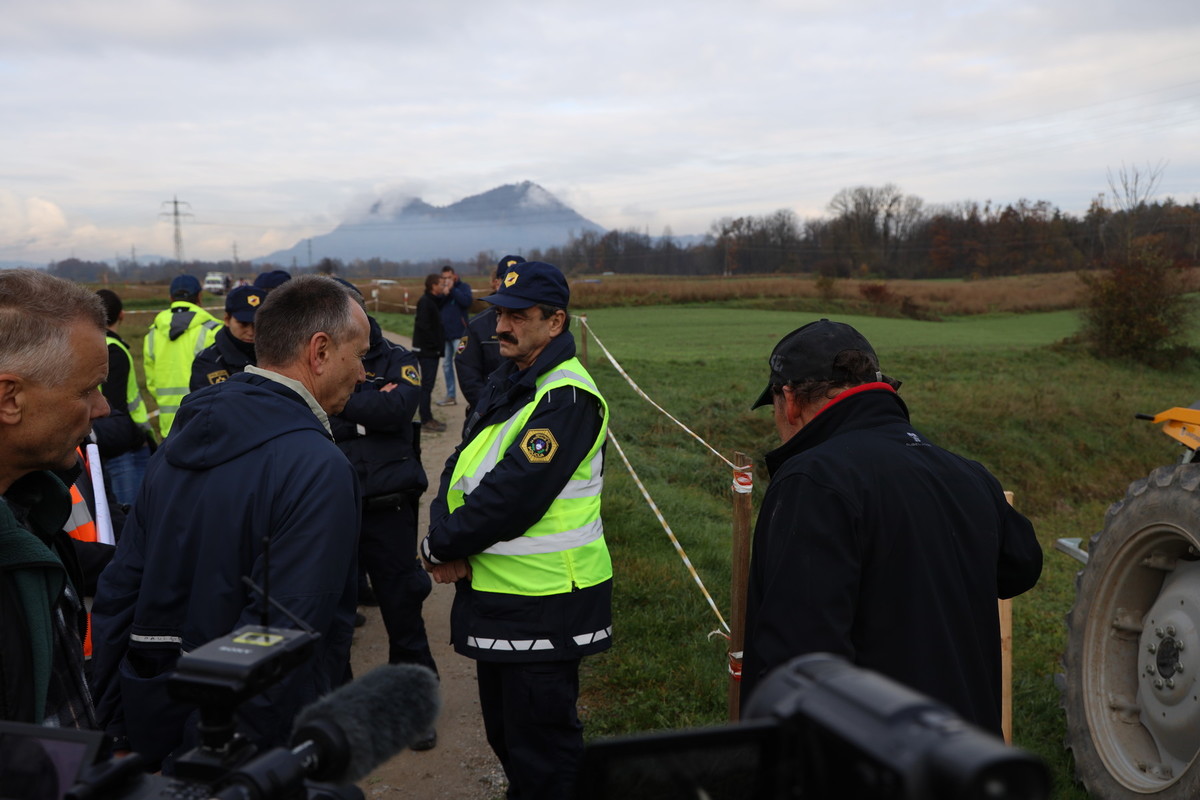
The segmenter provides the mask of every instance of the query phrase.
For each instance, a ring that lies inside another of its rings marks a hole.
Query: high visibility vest
[[[94,542],[98,540],[96,526],[89,508],[84,497],[76,485],[72,484],[69,488],[72,505],[71,512],[63,528],[73,539],[86,542]],[[83,653],[85,658],[92,658],[91,616],[89,611],[87,615],[87,627],[83,645]],[[80,447],[75,449],[82,459],[83,455]],[[87,469],[86,459],[83,466]]]
[[[557,447],[550,432],[524,427],[546,392],[572,386],[596,396],[601,405],[603,416],[601,429],[587,454],[541,519],[516,539],[496,543],[483,552],[469,558],[472,570],[471,584],[475,590],[530,596],[559,594],[599,584],[612,578],[611,560],[602,534],[601,503],[603,452],[609,416],[609,408],[582,364],[574,357],[538,378],[533,399],[509,418],[484,428],[464,447],[453,469],[446,500],[451,513],[463,505],[470,493],[497,464],[522,433],[531,451],[537,447],[540,435],[542,447]]]
[[[148,413],[137,382],[133,359],[130,351],[123,341],[110,333],[106,333],[106,339],[108,344],[117,346],[125,355],[129,362],[129,370],[126,391],[126,401],[130,417],[135,424],[144,425],[148,422]]]
[[[184,396],[189,392],[192,362],[197,354],[213,343],[222,323],[200,307],[184,301],[177,301],[157,315],[145,338],[143,365],[147,386],[159,407],[159,429],[162,436],[167,435]],[[182,307],[184,311],[173,311]]]

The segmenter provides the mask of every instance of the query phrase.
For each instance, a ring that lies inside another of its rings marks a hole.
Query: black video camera
[[[217,798],[224,800],[361,800],[363,794],[352,784],[431,729],[439,707],[437,676],[418,665],[384,665],[308,706],[296,717],[289,748],[280,747],[262,753],[236,730],[235,711],[241,703],[270,686],[310,656],[318,635],[311,632],[249,625],[182,656],[167,685],[173,699],[198,705],[200,745],[176,759],[171,777],[144,773],[153,765],[137,753],[92,764],[104,736],[99,732],[67,730],[0,722],[0,800],[16,797],[52,800],[151,800]],[[30,787],[23,795],[10,795],[8,786]]]
[[[774,800],[778,798],[882,800],[1042,800],[1049,795],[1049,771],[1036,756],[1007,746],[1001,739],[971,725],[940,704],[889,679],[829,654],[809,654],[795,659],[771,673],[750,699],[741,724],[682,732],[620,738],[592,743],[586,748],[576,787],[576,800],[707,798],[711,800]]]

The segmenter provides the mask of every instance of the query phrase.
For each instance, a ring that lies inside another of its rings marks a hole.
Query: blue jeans
[[[130,504],[134,501],[140,487],[150,455],[150,447],[144,444],[141,448],[103,461],[103,467],[112,494],[119,503]]]
[[[443,365],[443,377],[446,385],[447,399],[456,399],[456,391],[454,361],[460,339],[446,339],[444,355],[445,359]]]

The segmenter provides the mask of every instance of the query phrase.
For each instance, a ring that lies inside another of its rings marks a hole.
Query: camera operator
[[[839,654],[945,703],[968,720],[993,733],[1001,733],[1000,636],[996,600],[1030,590],[1041,572],[1042,554],[1031,523],[1007,504],[997,480],[981,465],[933,445],[910,425],[907,407],[894,390],[899,384],[883,376],[871,344],[851,326],[823,319],[789,333],[775,347],[770,359],[771,379],[753,407],[771,404],[782,445],[765,456],[771,479],[755,529],[747,603],[745,657],[740,697],[745,701],[766,673],[797,655],[821,651]]]
[[[361,300],[326,276],[304,276],[273,289],[255,316],[258,366],[186,396],[169,437],[153,458],[112,563],[102,575],[93,609],[96,687],[99,716],[107,731],[153,761],[194,743],[186,720],[193,709],[167,697],[166,682],[180,655],[239,627],[260,622],[260,603],[239,581],[247,575],[261,587],[268,582],[264,540],[269,540],[270,595],[322,635],[313,657],[269,691],[238,709],[243,731],[260,747],[284,743],[297,710],[346,680],[356,603],[360,491],[354,468],[332,440],[328,416],[340,412],[364,374],[361,359],[369,349],[369,325]],[[271,608],[270,626],[295,627],[280,611]]]

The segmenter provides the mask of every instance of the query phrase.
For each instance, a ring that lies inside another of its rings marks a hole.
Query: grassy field
[[[1091,535],[1102,523],[1104,510],[1132,480],[1177,457],[1177,448],[1154,428],[1132,415],[1192,403],[1200,377],[1200,364],[1190,360],[1167,373],[1096,361],[1076,346],[1058,343],[1075,332],[1079,321],[1072,311],[1035,314],[983,316],[943,323],[837,316],[859,327],[876,345],[885,373],[902,380],[915,425],[935,441],[986,464],[1016,496],[1016,505],[1033,520],[1047,555],[1040,585],[1014,601],[1014,725],[1016,742],[1046,758],[1056,776],[1055,798],[1083,798],[1084,793],[1070,781],[1070,759],[1063,749],[1064,725],[1053,680],[1063,648],[1064,616],[1072,603],[1076,562],[1051,549],[1056,537]],[[718,723],[725,717],[726,683],[723,640],[708,637],[719,625],[617,456],[610,450],[604,514],[616,564],[616,648],[589,662],[585,696],[590,736]],[[740,449],[761,463],[763,453],[777,445],[768,410],[747,410],[766,379],[766,359],[777,338],[817,315],[704,307],[606,308],[588,312],[589,325],[644,390],[727,456]],[[725,466],[632,391],[591,342],[588,359],[613,409],[613,430],[725,614],[729,608],[730,474]],[[756,507],[767,478],[760,465],[756,477]]]

